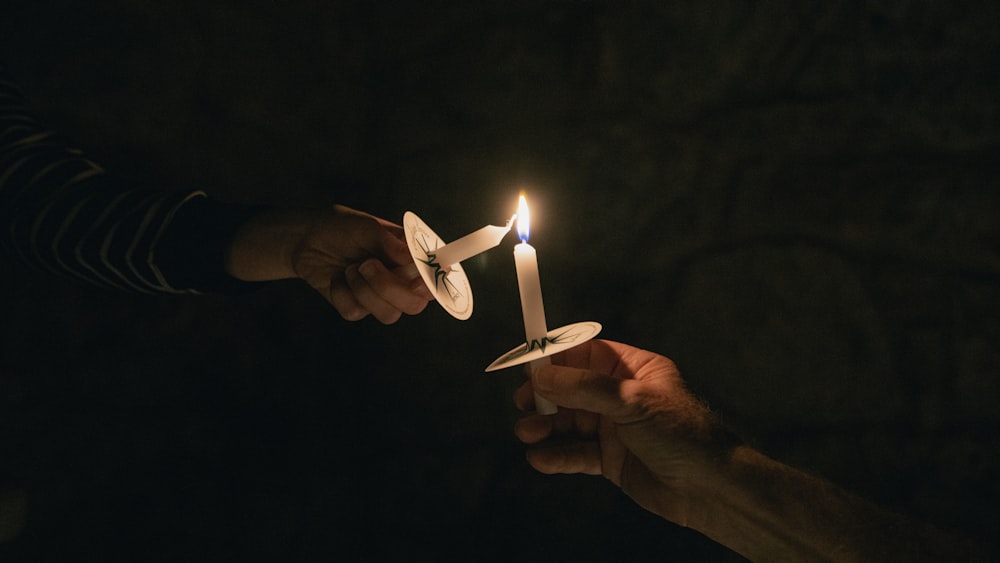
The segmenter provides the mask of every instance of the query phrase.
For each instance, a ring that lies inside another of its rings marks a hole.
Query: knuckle
[[[369,314],[366,310],[359,306],[354,306],[350,307],[343,307],[338,310],[344,319],[352,322],[362,320]]]
[[[382,314],[377,317],[381,323],[386,325],[393,324],[400,319],[402,314],[401,311],[395,310],[396,311],[387,312]]]

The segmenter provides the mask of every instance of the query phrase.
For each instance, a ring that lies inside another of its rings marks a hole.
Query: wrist
[[[789,528],[780,515],[783,510],[773,506],[769,501],[779,499],[784,493],[785,467],[747,446],[741,445],[733,448],[710,463],[706,463],[696,475],[692,475],[688,483],[687,498],[694,499],[689,506],[687,526],[746,556],[760,555],[781,540],[771,537],[776,531]]]
[[[245,281],[266,281],[298,277],[293,267],[292,257],[295,249],[308,231],[312,222],[312,215],[309,211],[299,210],[279,210],[269,209],[249,219],[236,231],[225,255],[225,269],[232,277]]]
[[[734,435],[712,421],[694,434],[698,436],[685,440],[672,440],[667,448],[661,442],[644,448],[637,443],[631,450],[637,454],[626,459],[622,474],[622,489],[645,508],[679,525],[705,533],[714,524],[718,514],[724,514],[731,500],[732,476],[740,462],[744,450],[752,451]],[[665,457],[663,451],[670,451]]]

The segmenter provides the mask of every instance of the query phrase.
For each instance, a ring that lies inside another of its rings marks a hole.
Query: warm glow
[[[530,222],[530,215],[525,196],[523,192],[519,196],[518,210],[516,215],[517,219],[517,230],[519,237],[522,242],[527,242],[529,238]]]

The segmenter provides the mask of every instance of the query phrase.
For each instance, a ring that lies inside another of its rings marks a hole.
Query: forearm
[[[851,494],[828,482],[779,463],[743,445],[735,449],[730,457],[699,481],[697,495],[706,502],[698,504],[704,509],[691,515],[688,525],[752,560],[817,561],[821,560],[852,561],[988,560],[988,549],[974,542],[898,515]]]

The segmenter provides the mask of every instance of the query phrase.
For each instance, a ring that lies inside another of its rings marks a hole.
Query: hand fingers
[[[347,275],[348,283],[360,304],[365,307],[383,323],[390,324],[396,321],[402,313],[414,315],[423,311],[430,299],[429,292],[421,280],[409,281],[401,277],[394,271],[390,271],[377,259],[369,259],[355,269],[361,276]],[[347,268],[353,272],[354,268]]]
[[[435,299],[430,290],[424,282],[415,264],[412,262],[393,268],[392,272],[402,279],[407,281],[409,290],[418,296],[428,301]]]
[[[392,232],[387,231],[383,233],[382,244],[384,257],[388,263],[396,265],[405,265],[413,263],[413,259],[408,247],[402,237],[401,227],[398,236]]]
[[[400,311],[379,297],[360,272],[358,266],[353,264],[345,269],[345,280],[352,297],[364,311],[373,315],[378,320],[384,324],[391,324],[397,321],[401,315]]]
[[[617,373],[622,366],[622,355],[629,350],[639,350],[632,347],[614,342],[602,340],[594,340],[572,348],[559,355],[555,356],[552,363],[569,366],[589,369],[600,373],[619,376],[626,375]]]
[[[420,278],[408,281],[393,271],[389,271],[378,259],[371,259],[359,265],[354,264],[349,266],[338,276],[334,276],[327,291],[327,298],[345,320],[354,321],[362,319],[371,314],[384,324],[391,324],[397,321],[403,313],[414,315],[422,311],[432,297]],[[406,267],[402,267],[400,273],[408,273]]]
[[[515,390],[513,398],[516,408],[522,411],[527,411],[534,410],[534,391],[530,383],[531,382],[526,382]]]
[[[339,279],[336,278],[331,280],[330,287],[327,293],[327,299],[344,319],[348,321],[358,321],[368,316],[369,311],[360,305],[349,288],[343,274]]]
[[[411,263],[412,258],[405,242],[404,230],[400,225],[376,216],[341,205],[337,205],[334,209],[336,214],[342,219],[341,228],[353,243],[364,252],[381,260],[390,265],[401,265]]]
[[[573,441],[564,443],[539,445],[531,447],[527,452],[527,459],[530,465],[540,472],[547,474],[557,474],[580,473],[591,475],[600,475],[602,471],[601,450],[598,443],[589,441]]]
[[[522,442],[530,444],[537,443],[547,439],[563,437],[584,438],[592,438],[598,436],[599,415],[585,411],[562,409],[557,413],[553,415],[528,415],[518,420],[515,424],[514,433]]]
[[[600,422],[600,415],[588,411],[578,410],[561,409],[561,411],[566,411],[572,418],[572,423],[566,432],[572,432],[579,436],[586,437],[597,435],[599,420]],[[559,425],[557,416],[556,431],[562,430]]]
[[[388,271],[376,260],[370,260],[359,265],[352,265],[345,269],[345,279],[350,290],[358,304],[373,315],[377,319],[384,324],[393,324],[401,317],[403,311],[391,301],[401,302],[404,293],[413,300],[404,304],[404,306],[418,313],[426,305],[426,301],[419,299],[409,291],[404,284],[401,291],[398,286],[393,285],[393,278],[398,285],[401,281]]]
[[[518,420],[515,424],[515,435],[524,443],[535,443],[553,436],[568,435],[579,437],[591,437],[597,435],[600,416],[594,413],[585,411],[569,409],[561,409],[555,415],[529,415]],[[523,411],[530,411],[534,409],[535,392],[530,382],[526,382],[517,389],[514,394],[514,402],[517,408]]]
[[[591,435],[596,432],[597,424],[597,415],[583,411],[568,409],[561,409],[556,413],[545,417],[552,419],[551,427],[555,434],[564,434],[572,430],[581,435]],[[535,411],[535,393],[530,381],[520,386],[514,393],[513,399],[516,407],[522,411]]]
[[[402,226],[396,223],[380,217],[373,216],[381,226],[398,239],[403,240],[404,238],[404,230]]]
[[[368,215],[369,220],[359,225],[355,230],[356,240],[365,251],[391,265],[404,265],[412,263],[412,257],[405,241],[402,227],[383,219]]]
[[[399,266],[392,269],[393,273],[406,281],[411,282],[417,279],[421,279],[416,264],[411,261],[410,263]]]
[[[426,307],[428,300],[412,291],[410,281],[400,277],[394,272],[387,269],[379,260],[370,259],[359,265],[359,271],[367,283],[380,298],[402,312],[412,315],[418,314]]]
[[[625,406],[622,396],[622,386],[633,382],[601,374],[590,370],[553,365],[547,365],[539,368],[532,373],[532,383],[534,391],[562,406],[576,409],[580,409],[613,416],[622,412]]]
[[[550,437],[552,433],[553,425],[552,417],[545,415],[534,415],[521,418],[515,423],[514,432],[516,437],[522,442],[528,444],[534,444],[542,441]]]

